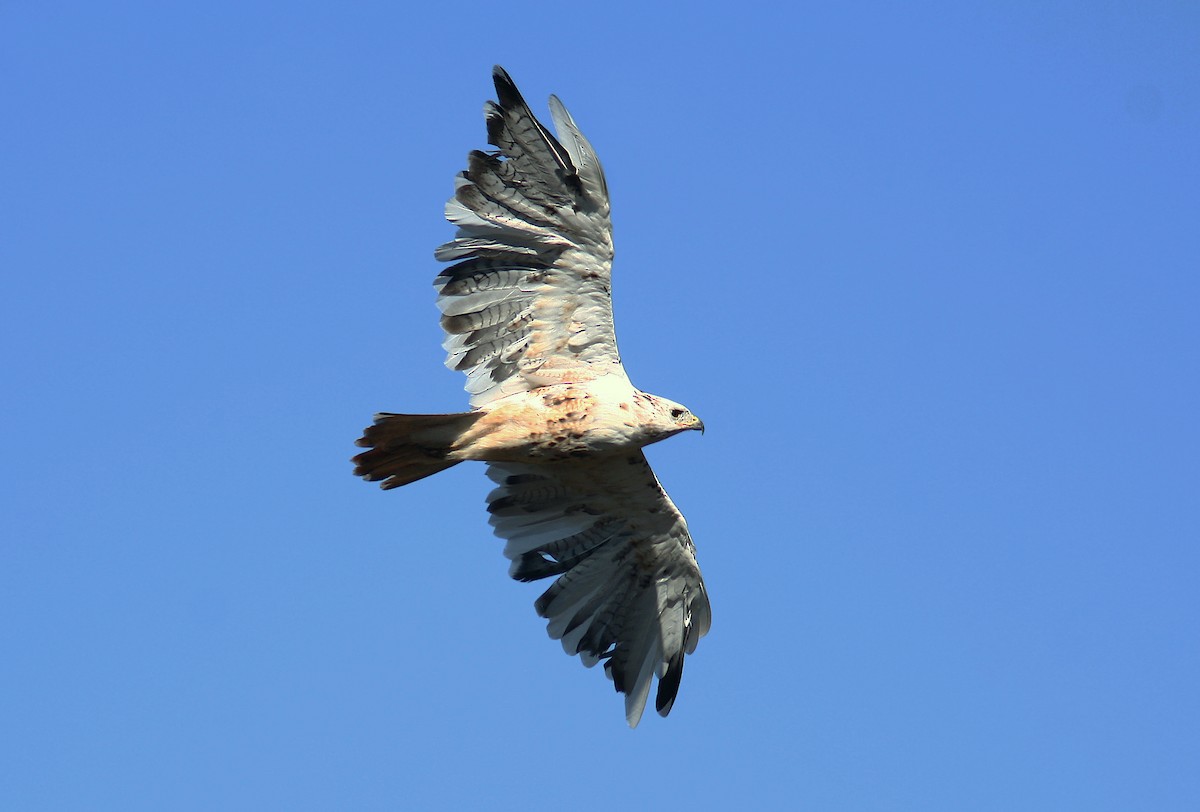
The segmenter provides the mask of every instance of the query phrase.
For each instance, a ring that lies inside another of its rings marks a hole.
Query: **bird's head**
[[[704,431],[704,423],[686,407],[678,403],[656,396],[648,396],[653,407],[655,427],[663,431],[663,438],[683,431],[694,430]]]

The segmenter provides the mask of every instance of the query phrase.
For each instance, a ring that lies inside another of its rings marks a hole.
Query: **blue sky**
[[[134,3],[4,4],[0,11],[0,333],[3,337],[3,508],[0,518],[0,802],[9,809],[781,808],[823,810],[1200,809],[1200,241],[1200,12],[1189,2],[646,5],[434,4],[208,4],[187,8]],[[431,250],[451,235],[441,209],[469,149],[485,146],[482,113],[492,64],[504,64],[540,114],[548,93],[560,94],[603,158],[613,196],[617,332],[634,383],[692,407],[709,429],[650,448],[651,463],[690,523],[714,607],[713,629],[689,663],[673,714],[629,730],[609,682],[561,653],[531,608],[543,585],[515,584],[485,519],[483,467],[467,465],[388,494],[349,475],[353,441],[374,411],[457,411],[467,403],[460,376],[442,367]]]

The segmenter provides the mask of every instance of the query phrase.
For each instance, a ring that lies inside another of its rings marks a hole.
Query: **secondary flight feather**
[[[369,449],[354,457],[355,473],[388,489],[408,484],[466,460],[485,461],[495,487],[487,497],[491,526],[504,541],[512,577],[519,580],[556,579],[534,605],[553,637],[590,667],[599,663],[624,697],[627,722],[636,727],[657,676],[656,710],[666,717],[677,696],[684,661],[710,627],[710,607],[686,522],[662,488],[641,450],[644,446],[704,425],[685,406],[635,389],[622,367],[614,332],[610,285],[613,251],[607,184],[595,152],[559,99],[549,98],[556,136],[537,120],[503,68],[492,71],[498,100],[485,104],[488,140],[496,152],[471,151],[445,215],[458,228],[453,240],[436,249],[435,258],[453,264],[435,277],[448,366],[466,373],[471,411],[444,415],[378,414],[356,444]]]

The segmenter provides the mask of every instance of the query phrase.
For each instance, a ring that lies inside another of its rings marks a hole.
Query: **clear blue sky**
[[[18,809],[783,808],[821,810],[1197,810],[1200,799],[1200,12],[1193,2],[825,4],[367,4],[125,3],[7,3],[0,7],[0,309],[3,366],[0,573],[0,807]],[[485,519],[483,467],[468,465],[388,494],[350,476],[352,443],[373,412],[463,409],[462,377],[442,367],[431,250],[451,234],[441,209],[469,149],[485,146],[482,114],[494,62],[506,66],[540,114],[551,91],[564,99],[604,160],[615,206],[617,331],[635,384],[691,406],[709,428],[650,449],[651,463],[690,521],[714,607],[713,629],[690,660],[673,714],[629,730],[611,684],[561,652],[531,608],[543,585],[516,584]]]

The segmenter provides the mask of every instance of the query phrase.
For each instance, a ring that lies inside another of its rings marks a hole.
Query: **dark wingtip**
[[[485,106],[488,142],[495,146],[500,146],[500,137],[506,127],[505,112],[523,109],[530,110],[511,77],[503,67],[496,64],[493,68],[493,78],[498,102],[488,102]],[[528,114],[533,117],[531,110]]]
[[[511,77],[503,67],[496,65],[493,69],[493,80],[501,107],[526,106],[523,98]]]
[[[656,711],[662,716],[667,716],[672,708],[680,686],[684,661],[684,654],[681,650],[676,656],[671,659],[665,672],[659,679],[658,688],[656,696]]]

